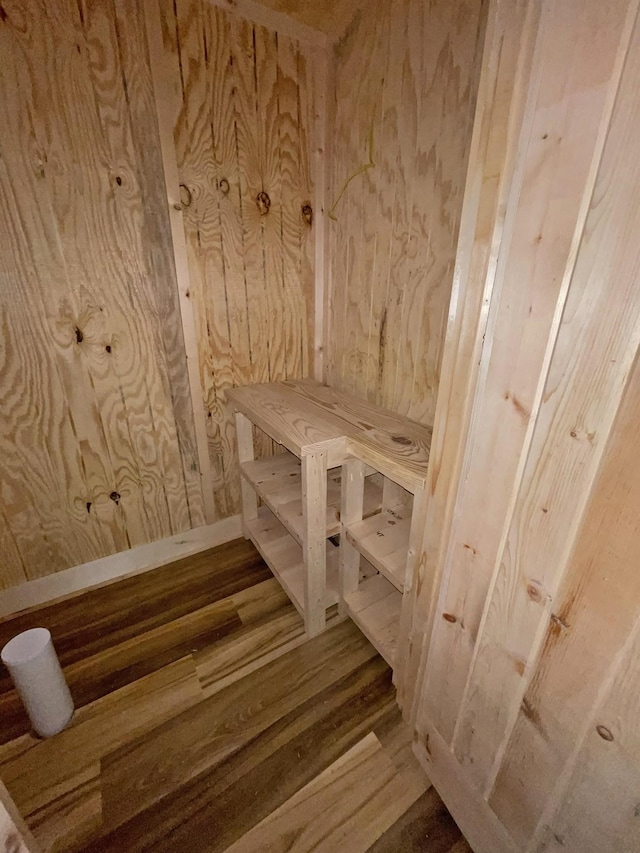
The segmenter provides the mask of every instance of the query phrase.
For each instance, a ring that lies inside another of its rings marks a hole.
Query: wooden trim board
[[[442,738],[433,727],[429,727],[429,732],[424,739],[414,741],[413,751],[419,762],[468,842],[476,853],[519,853],[519,849],[508,834],[478,790],[470,785],[461,766]]]
[[[165,60],[158,3],[154,0],[145,0],[145,17],[150,64],[152,73],[159,136],[167,197],[180,309],[194,421],[205,516],[206,522],[211,523],[216,520],[212,474],[208,446],[204,403],[198,363],[198,354],[193,305],[189,297],[191,287],[179,184],[178,170],[174,139],[174,115],[177,108],[176,99],[171,93],[171,81]]]
[[[226,543],[242,536],[241,515],[236,515],[229,518],[126,551],[117,553],[58,572],[0,592],[0,619],[22,610],[56,600],[130,576],[163,566],[174,561]]]

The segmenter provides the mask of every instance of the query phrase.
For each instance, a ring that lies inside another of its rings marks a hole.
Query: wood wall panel
[[[628,1],[585,9],[581,0],[543,9],[539,31],[554,34],[539,40],[533,59],[535,88],[531,94],[518,148],[521,164],[511,185],[509,224],[500,248],[498,283],[494,288],[489,320],[491,346],[484,349],[474,418],[479,426],[466,452],[464,483],[457,506],[457,519],[448,544],[447,564],[457,567],[439,600],[439,610],[455,617],[434,632],[432,664],[429,671],[430,695],[434,683],[440,686],[429,716],[448,742],[453,738],[470,671],[487,595],[497,562],[502,556],[505,519],[513,512],[513,494],[519,487],[542,397],[544,382],[576,260],[576,251],[584,223],[620,71],[617,61],[621,42],[625,51],[629,39],[625,26]],[[571,34],[573,62],[567,62],[567,41]],[[599,43],[597,64],[592,56],[596,32]],[[543,586],[540,566],[530,576]],[[574,18],[580,9],[581,26],[576,28]],[[512,649],[518,663],[520,649]],[[501,595],[512,595],[509,585]],[[496,672],[496,685],[504,683]]]
[[[476,851],[633,851],[638,849],[637,796],[640,762],[636,707],[638,694],[637,652],[640,598],[634,560],[638,552],[638,437],[640,318],[637,200],[640,176],[633,153],[639,131],[640,29],[637,0],[607,4],[531,2],[519,4],[535,37],[527,73],[502,78],[499,89],[522,85],[519,139],[510,135],[516,155],[502,231],[497,231],[497,278],[487,293],[487,274],[463,282],[464,288],[489,295],[485,337],[473,386],[472,415],[463,417],[468,395],[462,393],[450,423],[465,423],[463,468],[448,499],[453,524],[442,529],[434,570],[441,580],[423,663],[425,674],[418,706],[418,753]],[[507,15],[506,38],[520,39],[522,17],[504,8],[496,16]],[[485,56],[484,82],[503,49],[495,45]],[[459,259],[459,269],[474,276],[474,267]]]
[[[60,0],[50,3],[5,2],[0,31],[0,109],[5,117],[0,142],[0,183],[1,203],[0,380],[3,403],[0,416],[0,464],[4,587],[202,524],[205,516],[168,225],[144,25],[137,4]]]
[[[452,285],[453,266],[475,102],[485,11],[481,0],[426,4],[412,0],[375,1],[359,11],[335,49],[334,123],[330,209],[331,271],[327,377],[330,384],[424,422],[433,423],[445,326]]]
[[[239,510],[239,481],[235,432],[231,410],[226,401],[225,390],[238,385],[308,376],[312,367],[314,318],[313,233],[313,190],[310,161],[315,115],[313,76],[318,58],[312,49],[287,35],[254,23],[204,0],[161,1],[164,54],[173,74],[172,92],[177,93],[172,127],[180,182],[191,286],[189,297],[193,306],[217,517],[230,516]],[[272,444],[258,437],[263,452],[273,452]],[[302,213],[306,204],[312,208],[310,219]]]

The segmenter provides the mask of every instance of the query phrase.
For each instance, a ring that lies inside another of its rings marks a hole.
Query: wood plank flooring
[[[327,633],[306,641],[301,619],[251,545],[240,540],[200,555],[0,622],[0,643],[29,626],[44,625],[51,630],[78,708],[69,729],[46,742],[34,738],[6,673],[0,675],[0,777],[45,851],[200,851],[246,853],[259,850],[328,853],[335,850],[389,852],[468,853],[470,849],[410,752],[410,733],[399,716],[389,668],[352,622],[334,619]]]

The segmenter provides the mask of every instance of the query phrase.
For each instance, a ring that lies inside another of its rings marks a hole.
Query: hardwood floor
[[[1,622],[0,643],[27,627],[42,625],[50,628],[78,709],[69,728],[46,742],[34,738],[5,671],[0,678],[0,776],[44,851],[227,851],[290,851],[322,853],[337,851],[468,853],[470,849],[410,752],[410,735],[396,707],[389,668],[352,622],[336,620],[325,634],[306,642],[301,619],[251,545],[240,540],[209,552]]]

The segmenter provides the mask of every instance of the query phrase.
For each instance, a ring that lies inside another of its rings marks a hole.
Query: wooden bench
[[[309,379],[234,388],[227,392],[235,410],[242,485],[243,529],[262,555],[305,620],[306,633],[313,637],[325,628],[326,610],[339,602],[341,612],[350,615],[392,665],[404,590],[410,585],[423,522],[424,492],[431,439],[431,428]],[[252,424],[258,427],[289,452],[255,460]],[[361,555],[374,567],[367,578],[360,574]],[[382,488],[373,475],[376,471],[382,475]],[[340,548],[330,538],[340,533]]]

